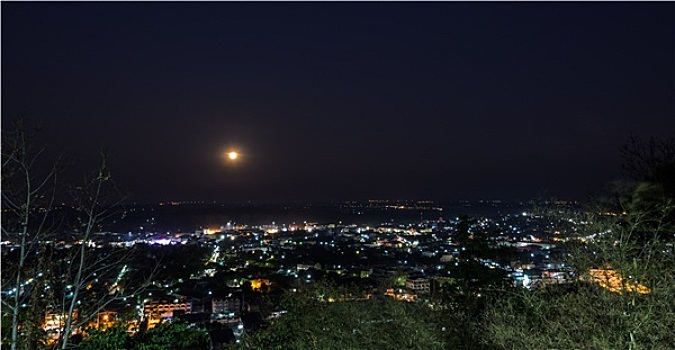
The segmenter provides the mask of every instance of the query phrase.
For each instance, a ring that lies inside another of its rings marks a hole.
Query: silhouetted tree
[[[35,346],[36,334],[40,325],[36,323],[38,316],[28,313],[36,310],[27,307],[27,303],[39,287],[38,282],[44,276],[38,267],[42,258],[39,256],[40,245],[54,233],[53,221],[50,216],[54,208],[57,191],[57,178],[60,173],[60,161],[44,162],[45,147],[36,147],[36,130],[27,130],[20,119],[8,130],[3,130],[2,139],[2,241],[10,241],[11,247],[9,253],[4,248],[3,257],[2,280],[3,291],[2,296],[3,317],[9,315],[9,334],[3,332],[3,342],[9,343],[11,350],[21,348]],[[23,324],[21,336],[18,328]]]
[[[10,241],[10,251],[3,250],[2,287],[3,321],[8,320],[8,331],[2,333],[3,341],[13,350],[21,348],[34,349],[43,345],[45,339],[42,324],[47,311],[53,312],[63,319],[63,328],[60,333],[59,348],[68,348],[72,333],[94,317],[112,302],[128,295],[136,294],[143,285],[125,289],[124,281],[114,279],[126,268],[125,263],[130,254],[130,249],[97,249],[94,235],[102,230],[102,224],[113,215],[117,215],[116,209],[123,199],[113,182],[103,154],[99,168],[79,186],[66,186],[56,181],[62,172],[60,158],[53,162],[42,162],[46,147],[36,147],[36,132],[27,130],[19,120],[10,130],[3,130],[2,145],[2,241]],[[71,216],[64,207],[55,206],[57,195],[60,200],[67,201],[75,211],[76,224],[69,229],[74,238],[73,247],[56,254],[52,243]],[[66,196],[64,189],[70,189],[71,197]]]
[[[133,250],[129,248],[96,249],[95,234],[101,232],[105,223],[112,218],[120,216],[120,207],[123,202],[124,197],[114,182],[107,165],[107,155],[102,151],[98,169],[84,179],[82,184],[71,188],[72,202],[76,210],[76,224],[73,230],[77,243],[71,250],[60,278],[65,286],[62,290],[60,304],[65,315],[63,332],[61,332],[60,347],[65,350],[69,345],[71,333],[85,325],[113,302],[137,295],[150,284],[154,270],[137,285],[131,287],[125,282],[131,273],[128,266],[133,256]]]

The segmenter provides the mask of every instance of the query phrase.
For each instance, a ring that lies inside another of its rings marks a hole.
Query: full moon
[[[234,160],[238,157],[238,153],[233,151],[231,152],[229,152],[228,155],[229,159]]]

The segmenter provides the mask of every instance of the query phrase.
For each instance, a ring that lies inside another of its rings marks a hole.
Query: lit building
[[[44,330],[49,333],[56,332],[60,332],[62,328],[63,328],[65,324],[66,314],[56,313],[48,313],[45,315],[45,319],[43,327]]]
[[[400,289],[389,288],[391,289],[387,289],[384,295],[392,298],[399,301],[413,302],[417,300],[417,295],[408,293]]]
[[[212,301],[212,313],[217,314],[223,314],[231,312],[238,313],[241,309],[242,306],[241,299],[237,298],[213,298]]]
[[[407,279],[405,283],[405,287],[418,293],[426,294],[430,293],[431,287],[431,283],[429,279],[422,278],[418,278],[416,279]]]
[[[50,341],[55,341],[59,339],[61,333],[65,327],[65,325],[67,318],[67,313],[61,313],[47,312],[45,315],[44,322],[42,327],[47,334]],[[75,309],[72,316],[75,321],[78,317],[78,309]]]
[[[144,305],[144,317],[146,317],[148,321],[148,329],[153,328],[158,323],[163,320],[170,320],[176,315],[182,313],[187,313],[191,312],[191,304],[183,301],[181,302],[170,303],[162,301],[156,301],[154,300]]]
[[[118,320],[118,313],[114,311],[102,311],[97,313],[97,318],[89,322],[88,327],[100,329],[105,329],[110,327],[115,324]]]

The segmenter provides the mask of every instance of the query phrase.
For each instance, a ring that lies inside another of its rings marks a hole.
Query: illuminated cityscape
[[[489,2],[2,2],[2,136],[0,270],[0,350],[231,350],[654,349],[672,349],[675,341],[675,4],[671,2],[570,3]]]
[[[121,323],[132,333],[153,328],[160,323],[183,320],[195,326],[218,322],[231,330],[235,342],[243,338],[247,316],[265,314],[262,323],[281,317],[288,311],[283,309],[260,311],[270,307],[269,300],[319,281],[358,285],[363,294],[340,299],[328,298],[324,301],[367,300],[379,295],[403,302],[436,305],[446,291],[461,287],[463,279],[478,281],[484,271],[468,276],[461,274],[462,265],[474,262],[491,271],[497,271],[498,278],[510,285],[531,290],[575,282],[575,271],[566,261],[568,243],[588,240],[587,222],[575,222],[575,217],[553,216],[549,217],[521,211],[527,205],[497,200],[444,204],[427,201],[370,200],[366,202],[352,201],[318,206],[340,212],[355,213],[357,218],[366,213],[386,214],[394,220],[377,224],[299,221],[252,224],[228,221],[218,225],[203,226],[193,231],[160,231],[155,229],[167,214],[166,208],[219,208],[224,213],[235,208],[211,204],[175,202],[127,208],[137,225],[128,232],[97,232],[90,241],[73,241],[65,238],[44,243],[50,248],[66,251],[85,245],[97,251],[120,248],[143,254],[165,250],[173,252],[164,256],[164,270],[182,264],[183,270],[156,274],[139,294],[127,295],[125,290],[132,281],[126,281],[132,270],[144,270],[138,259],[130,259],[113,279],[96,281],[108,289],[110,295],[119,296],[118,300],[101,309],[75,333],[83,332],[86,327],[102,329]],[[588,280],[615,293],[629,292],[650,293],[649,287],[625,281],[615,270],[591,269]],[[64,314],[51,309],[44,315],[43,328],[56,342],[63,325]],[[463,243],[461,229],[471,243],[478,242],[500,253],[491,257],[470,255]],[[447,217],[445,208],[492,212],[487,216],[465,216]],[[572,212],[578,205],[571,200],[548,203],[555,208]],[[11,254],[21,247],[18,242],[4,241],[2,245],[5,254]],[[415,221],[399,219],[412,213],[422,218]],[[35,283],[41,276],[25,280],[24,287]],[[480,298],[482,287],[476,287],[469,290]],[[393,277],[391,288],[379,288]],[[16,290],[3,290],[3,295],[11,295]],[[280,211],[288,210],[289,206],[279,206]],[[86,290],[97,289],[88,284]],[[313,210],[304,210],[311,217]]]

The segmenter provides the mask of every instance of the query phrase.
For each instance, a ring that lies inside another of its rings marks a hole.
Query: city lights
[[[675,97],[673,49],[675,21],[673,4],[471,4],[448,2],[433,4],[267,4],[116,4],[114,9],[90,4],[3,4],[3,109],[0,180],[0,350],[133,348],[140,349],[473,349],[478,347],[525,349],[675,349]]]

